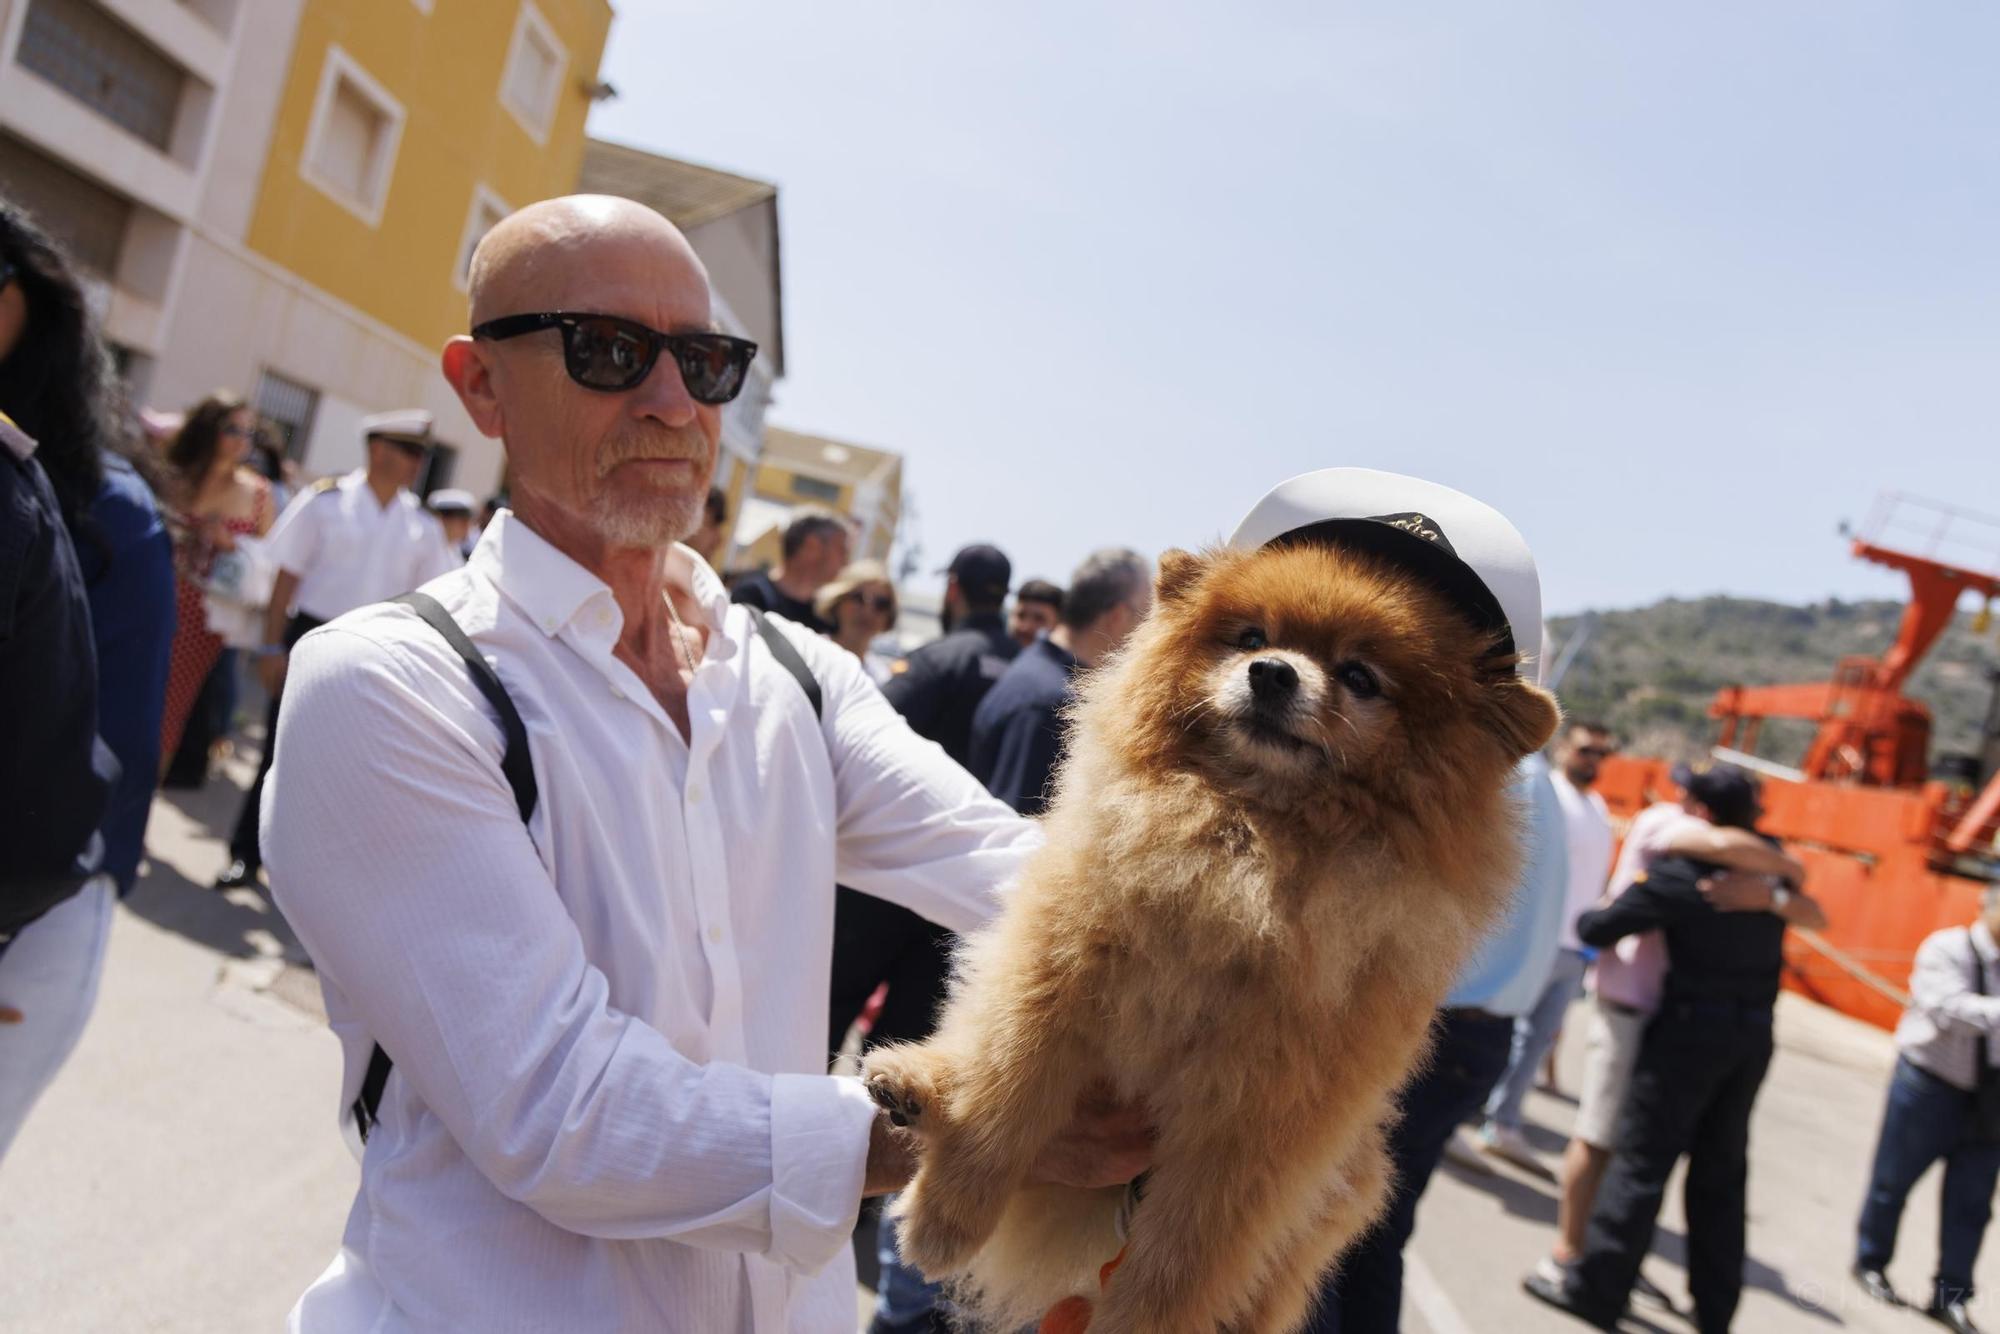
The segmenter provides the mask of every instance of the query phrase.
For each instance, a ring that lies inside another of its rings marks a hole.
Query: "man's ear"
[[[1159,557],[1156,585],[1156,600],[1162,603],[1174,602],[1185,596],[1208,570],[1210,561],[1208,557],[1178,549],[1168,549]]]
[[[1561,721],[1561,709],[1552,694],[1511,673],[1506,676],[1482,685],[1481,719],[1497,738],[1512,760],[1517,760],[1541,749],[1554,735]]]
[[[493,385],[490,372],[475,340],[462,335],[449,339],[442,350],[440,363],[443,375],[456,391],[476,428],[488,438],[502,438],[504,431],[504,416]]]

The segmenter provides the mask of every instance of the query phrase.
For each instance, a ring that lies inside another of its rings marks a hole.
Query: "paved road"
[[[278,1329],[293,1298],[332,1256],[356,1173],[333,1128],[337,1047],[320,1022],[317,988],[282,921],[257,893],[216,894],[205,888],[226,857],[218,834],[234,816],[237,788],[220,781],[198,795],[163,795],[154,808],[150,873],[116,918],[99,1009],[75,1056],[28,1123],[0,1173],[0,1328],[50,1334],[149,1331],[225,1334]],[[1800,1001],[1780,1012],[1780,1051],[1759,1106],[1753,1141],[1750,1288],[1736,1329],[1751,1334],[1917,1332],[1935,1325],[1864,1304],[1844,1276],[1851,1236],[1892,1053],[1886,1036]],[[1404,1328],[1416,1334],[1530,1334],[1576,1327],[1522,1297],[1517,1280],[1545,1247],[1554,1203],[1549,1185],[1512,1168],[1490,1176],[1447,1165],[1421,1205]],[[1935,1250],[1935,1174],[1919,1188],[1893,1276],[1909,1291],[1922,1288]],[[1669,1293],[1684,1294],[1678,1202],[1670,1204],[1649,1273]],[[1528,1111],[1552,1160],[1572,1112],[1568,1103],[1536,1093]],[[1643,1308],[1627,1329],[1685,1331],[1688,1322]],[[1990,1255],[1979,1277],[2000,1293],[2000,1259]],[[1574,1087],[1578,1052],[1564,1049],[1562,1075]],[[237,762],[228,777],[241,785],[248,769]],[[2000,1303],[1986,1317],[2000,1329]]]

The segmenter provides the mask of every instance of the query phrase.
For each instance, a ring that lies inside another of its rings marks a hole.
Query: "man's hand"
[[[878,1110],[871,1126],[862,1193],[864,1197],[890,1194],[901,1190],[914,1175],[917,1163],[917,1141],[914,1132],[893,1125],[884,1111]]]
[[[1729,871],[1719,875],[1701,879],[1697,886],[1710,906],[1721,912],[1770,912],[1775,907],[1774,886],[1769,876],[1740,871]]]
[[[1155,1134],[1141,1109],[1117,1104],[1101,1086],[1080,1097],[1070,1124],[1046,1145],[1028,1173],[1031,1184],[1056,1184],[1082,1188],[1124,1185],[1151,1166]],[[901,1191],[915,1173],[921,1141],[915,1132],[892,1125],[886,1112],[879,1112],[871,1127],[863,1190],[864,1197]]]
[[[1097,1085],[1080,1097],[1070,1124],[1046,1145],[1029,1172],[1030,1183],[1090,1188],[1124,1185],[1151,1166],[1155,1134],[1142,1109],[1114,1102],[1108,1089]]]
[[[260,680],[268,694],[274,697],[280,693],[285,679],[289,654],[277,653],[258,657],[257,668]]]

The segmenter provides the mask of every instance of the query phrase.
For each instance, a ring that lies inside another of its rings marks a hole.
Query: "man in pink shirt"
[[[1652,931],[1622,939],[1614,949],[1597,955],[1589,984],[1593,996],[1587,1021],[1585,1062],[1575,1125],[1561,1164],[1556,1239],[1546,1266],[1567,1266],[1580,1254],[1597,1191],[1611,1160],[1615,1131],[1646,1027],[1658,1005],[1669,962],[1661,933]],[[1722,789],[1749,779],[1741,770],[1721,765],[1699,773],[1679,765],[1671,775],[1685,795],[1680,802],[1657,802],[1634,818],[1613,868],[1603,902],[1618,898],[1650,865],[1666,856],[1682,856],[1800,883],[1804,873],[1801,864],[1751,831],[1714,824],[1709,803],[1730,795]],[[1768,902],[1738,903],[1722,889],[1710,901],[1725,909],[1769,909]]]

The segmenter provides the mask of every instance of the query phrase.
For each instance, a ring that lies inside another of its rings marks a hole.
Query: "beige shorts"
[[[1650,1015],[1622,1008],[1593,997],[1588,1013],[1584,1067],[1573,1135],[1594,1147],[1609,1150],[1613,1147],[1618,1120]]]

